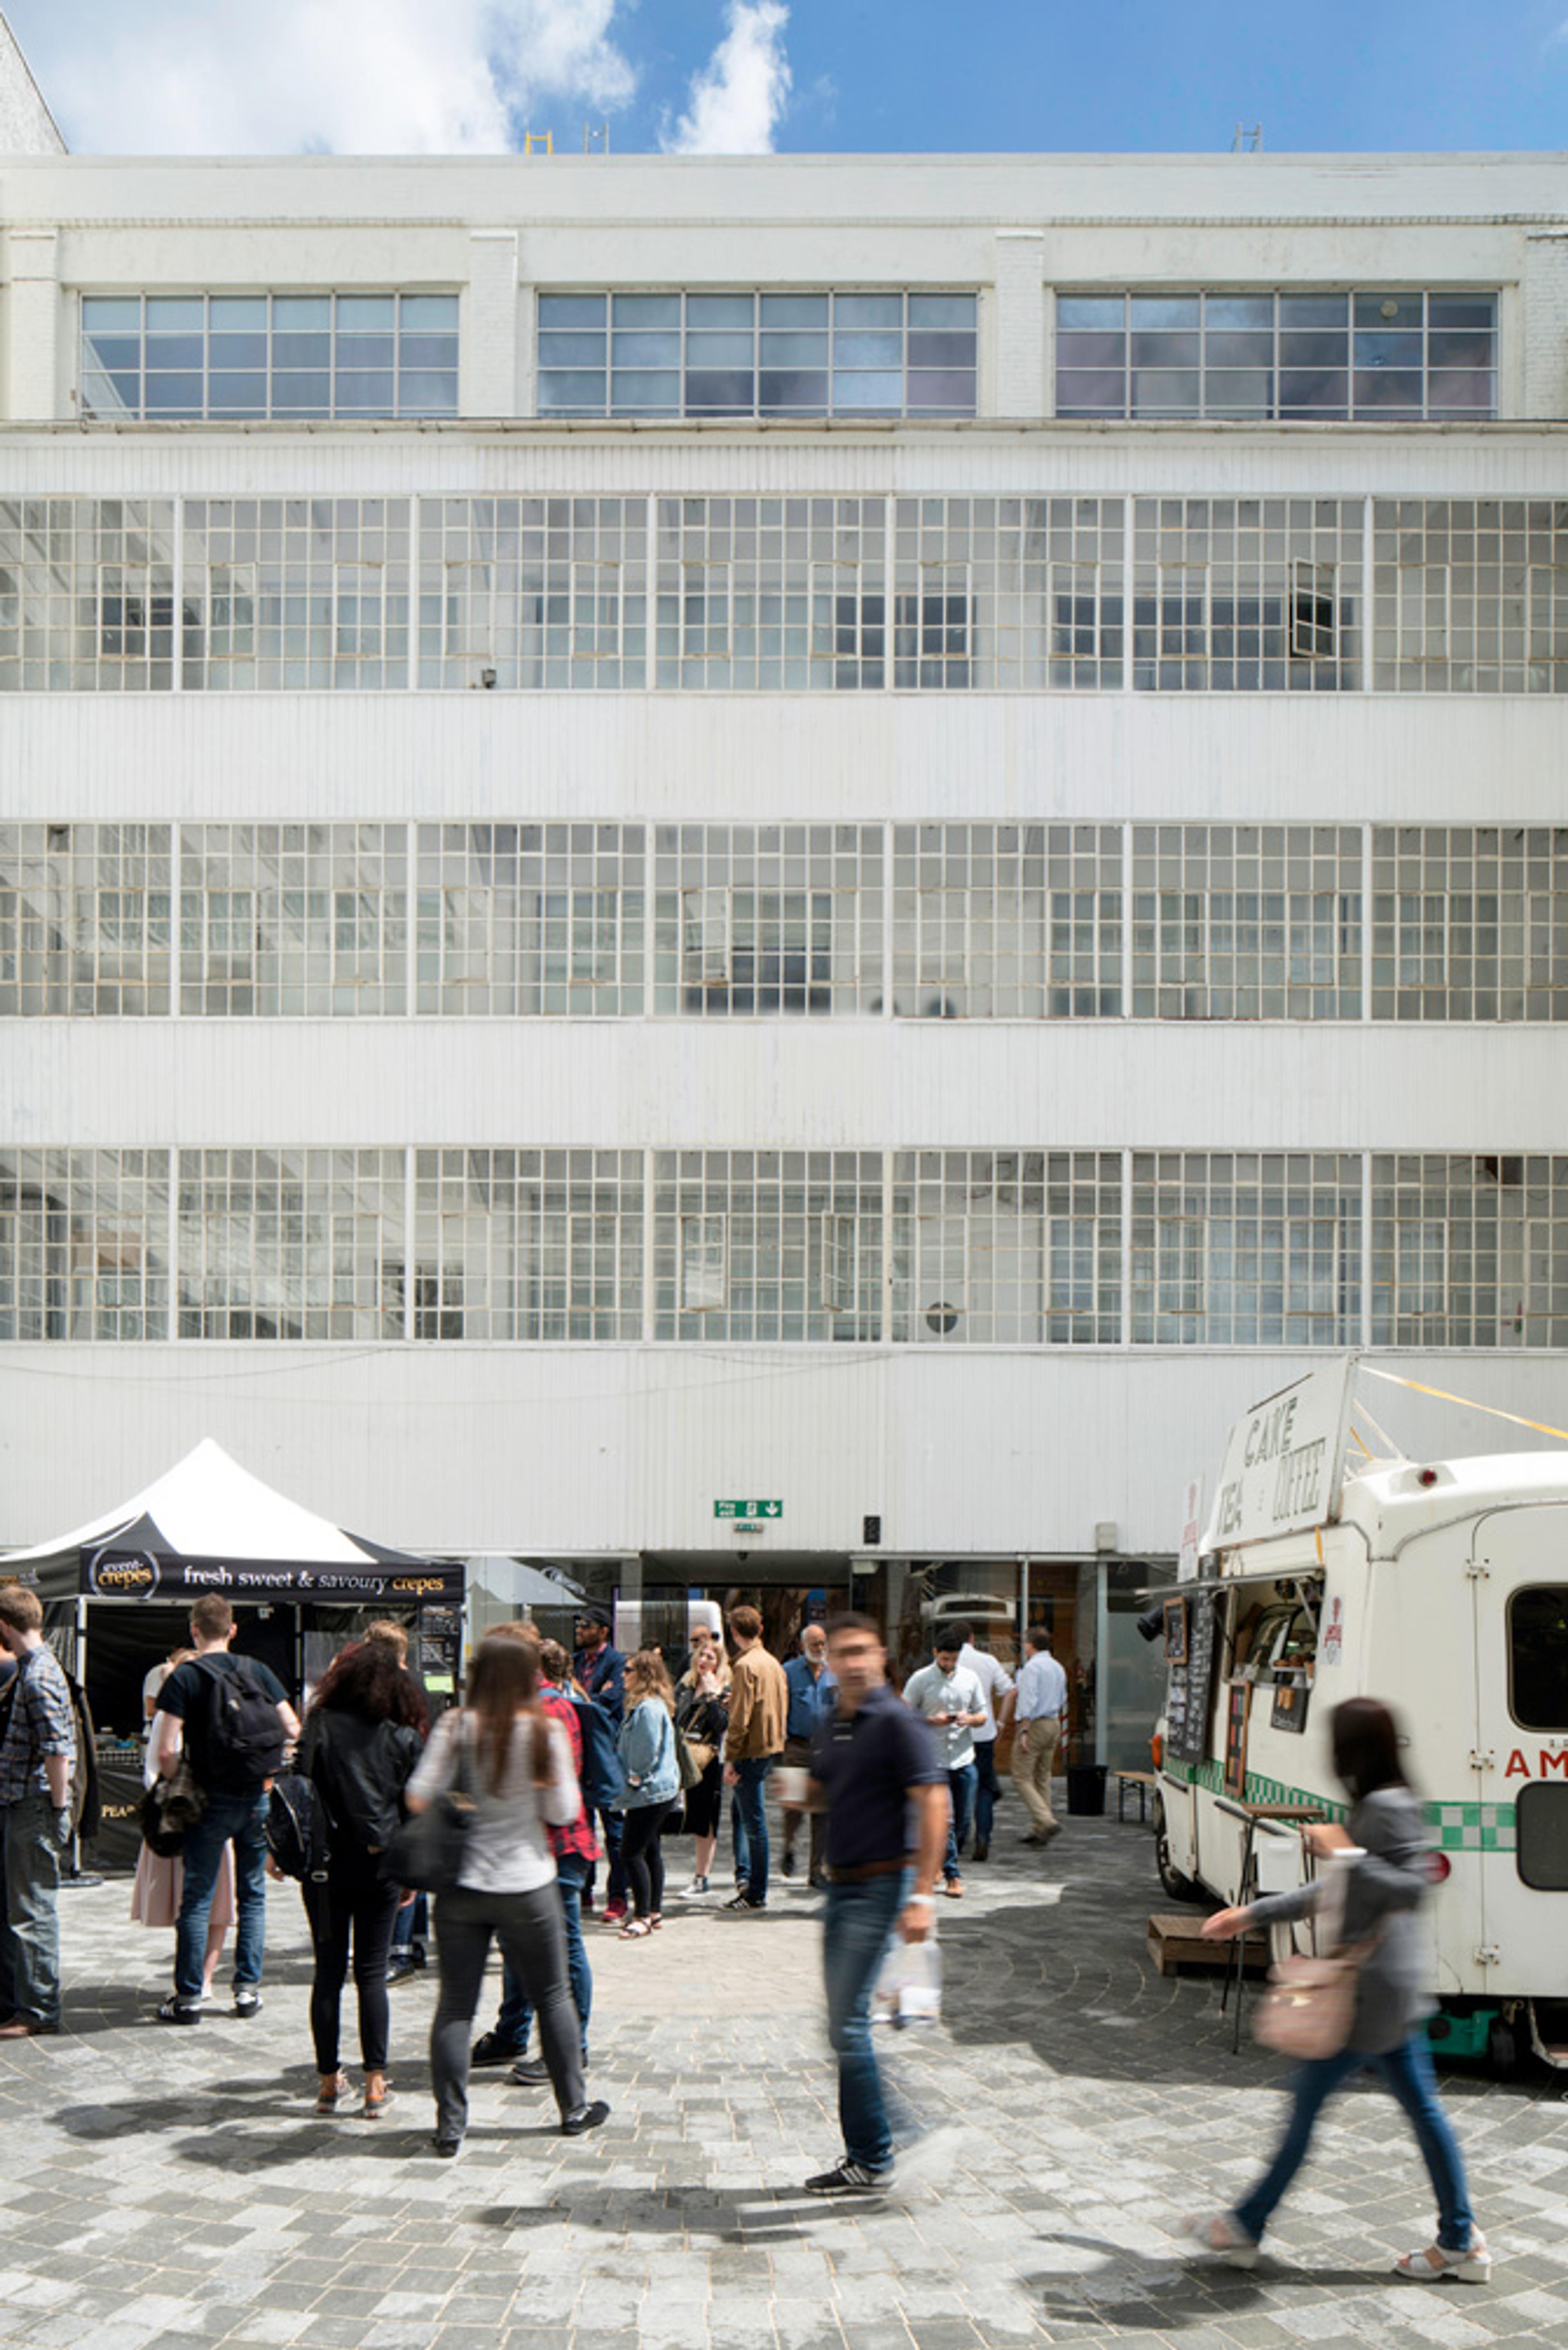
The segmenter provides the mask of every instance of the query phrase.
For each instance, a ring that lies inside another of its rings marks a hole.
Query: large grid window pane
[[[702,1342],[857,1341],[878,1338],[881,1327],[881,1159],[875,1153],[696,1151],[655,1154],[655,1334],[659,1338]]]
[[[660,826],[656,829],[655,1011],[700,1016],[855,1014],[881,1009],[884,845],[880,827],[844,826],[694,827]]]
[[[1372,1305],[1375,1342],[1413,1347],[1562,1347],[1568,1344],[1568,1157],[1538,1155],[1455,1156],[1375,1155],[1372,1163]]]
[[[0,1017],[57,1014],[133,1016],[165,1014],[170,1010],[171,888],[171,828],[168,825],[0,824]]]
[[[168,1332],[169,1152],[162,1150],[11,1149],[0,1153],[0,1341],[136,1341],[164,1338]]]
[[[643,1159],[639,1150],[421,1149],[415,1153],[415,1251],[411,1334],[420,1340],[613,1342],[641,1336],[643,1263]]]
[[[1106,292],[1059,294],[1055,305],[1056,413],[1062,417],[1360,420],[1478,421],[1497,413],[1497,297],[1490,293],[1417,292]]]
[[[428,499],[421,506],[419,673],[422,687],[593,689],[640,688],[645,683],[647,502],[639,497]]]
[[[347,1016],[401,1014],[407,1009],[407,829],[400,825],[188,825],[181,830],[181,1010],[189,1016]]]
[[[1356,1156],[1296,1153],[1229,1154],[1146,1152],[1134,1155],[1132,1177],[1132,1338],[1137,1344],[1228,1346],[1349,1346],[1359,1341],[1362,1163]]]
[[[1162,499],[1136,501],[1133,682],[1143,691],[1344,691],[1356,688],[1360,674],[1362,503],[1323,499]]]
[[[178,1327],[181,1337],[282,1340],[381,1340],[402,1336],[404,1303],[404,1156],[401,1150],[326,1150],[182,1149],[178,1155]]]
[[[537,299],[539,413],[593,416],[972,416],[976,411],[977,357],[976,296],[902,291],[877,293],[542,293]]]
[[[267,499],[187,500],[184,508],[184,684],[187,690],[301,689],[396,689],[407,686],[410,588],[410,504],[407,499]]]
[[[893,1010],[898,1015],[931,1018],[1114,1017],[1121,1008],[1122,847],[1117,826],[929,824],[895,827],[893,840]]]
[[[1123,639],[1123,502],[1093,498],[982,499],[900,498],[896,504],[895,685],[947,689],[1020,690],[1116,688],[1121,681]]]
[[[0,691],[146,691],[172,686],[175,643],[174,578],[174,509],[173,501],[51,497],[0,500]]]
[[[88,421],[182,418],[231,421],[457,415],[459,296],[455,294],[387,294],[84,296],[81,303],[80,413]]]
[[[645,828],[610,824],[455,823],[419,827],[418,1011],[460,1016],[637,1015],[642,1012],[645,903]]]
[[[1383,691],[1557,693],[1568,691],[1568,502],[1407,499],[1380,501],[1374,506],[1375,608],[1374,682]]]
[[[1372,1005],[1374,1018],[1406,1021],[1549,1021],[1568,1018],[1568,831],[1542,827],[1379,827],[1373,831],[1374,901]]]
[[[880,498],[687,498],[660,499],[658,509],[657,683],[691,690],[857,690],[884,685],[886,649],[886,501]]]
[[[1254,1020],[1358,1019],[1362,1009],[1362,842],[1358,827],[1296,825],[1257,827],[1160,825],[1133,829],[1132,1013],[1137,1018]]]
[[[912,1344],[1114,1344],[1119,1339],[1121,1314],[1121,1159],[1116,1152],[911,1150],[895,1157],[893,1213],[893,1336]]]

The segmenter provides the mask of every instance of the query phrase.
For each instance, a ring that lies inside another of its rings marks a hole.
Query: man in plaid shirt
[[[590,1813],[581,1807],[575,1819],[560,1826],[545,1825],[556,1865],[556,1880],[566,1933],[568,1978],[580,2019],[585,2063],[587,2055],[587,2030],[592,2001],[592,1977],[582,1932],[581,1906],[583,1891],[602,1852],[594,1834]],[[512,2064],[511,2079],[522,2086],[549,2085],[549,2074],[542,2059],[529,2060],[524,2055],[534,2012],[510,1963],[504,1960],[503,1997],[495,2026],[477,2040],[470,2058],[472,2065]],[[562,1723],[570,1742],[574,1768],[580,1779],[583,1767],[583,1743],[576,1706],[570,1695],[571,1658],[556,1642],[545,1641],[540,1647],[540,1702],[545,1712]],[[533,1626],[519,1623],[496,1628],[531,1641],[536,1637]]]
[[[0,1643],[16,1661],[0,1747],[0,1834],[3,1837],[5,1907],[0,1927],[0,1990],[7,2004],[0,2041],[58,2033],[61,2002],[57,1896],[61,1857],[70,1839],[70,1777],[77,1756],[76,1720],[65,1675],[42,1637],[42,1607],[36,1593],[20,1586],[0,1587]]]

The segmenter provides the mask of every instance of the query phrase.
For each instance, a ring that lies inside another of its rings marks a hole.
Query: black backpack
[[[275,1776],[270,1793],[266,1838],[272,1858],[283,1875],[303,1882],[324,1883],[329,1873],[333,1824],[315,1779],[297,1771]]]
[[[227,1670],[212,1659],[199,1658],[193,1661],[202,1689],[201,1702],[185,1716],[185,1742],[196,1783],[212,1794],[258,1794],[281,1765],[286,1741],[275,1700],[269,1696],[246,1659],[231,1658]]]

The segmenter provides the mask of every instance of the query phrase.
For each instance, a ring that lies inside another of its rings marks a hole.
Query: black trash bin
[[[1105,1812],[1108,1766],[1096,1763],[1071,1763],[1066,1768],[1067,1808],[1070,1816],[1102,1816]]]

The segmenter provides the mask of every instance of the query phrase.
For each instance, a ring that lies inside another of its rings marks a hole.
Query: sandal
[[[1483,2238],[1476,2237],[1466,2251],[1447,2251],[1435,2243],[1402,2255],[1395,2262],[1395,2272],[1417,2282],[1432,2282],[1449,2279],[1471,2282],[1488,2282],[1491,2273],[1491,2256]]]
[[[1183,2232],[1190,2236],[1202,2250],[1213,2254],[1233,2267],[1251,2270],[1261,2256],[1259,2243],[1247,2236],[1231,2214],[1222,2213],[1210,2216],[1196,2215],[1183,2221]]]
[[[328,2116],[336,2114],[340,2101],[350,2093],[350,2085],[345,2074],[340,2070],[333,2076],[320,2076],[316,2110],[318,2115]]]
[[[372,2075],[367,2079],[360,2117],[369,2121],[379,2119],[393,2100],[389,2085],[384,2077]]]
[[[621,1927],[618,1939],[641,1939],[646,1937],[652,1931],[649,1920],[633,1918]]]
[[[650,1913],[648,1923],[650,1931],[656,1931],[661,1929],[663,1921],[661,1913]]]

